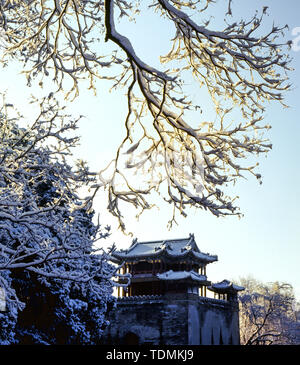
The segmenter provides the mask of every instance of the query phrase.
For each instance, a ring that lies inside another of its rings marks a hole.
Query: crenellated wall
[[[110,314],[109,318],[110,324],[103,335],[102,344],[137,344],[170,345],[209,345],[228,344],[239,345],[239,329],[238,306],[237,302],[233,301],[226,301],[201,297],[195,294],[168,294],[160,296],[147,296],[120,298],[118,299],[117,306]]]

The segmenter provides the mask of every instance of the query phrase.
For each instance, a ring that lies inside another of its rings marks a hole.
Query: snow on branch
[[[110,289],[113,284],[113,277],[118,275],[116,268],[109,264],[110,252],[94,248],[95,241],[108,237],[109,227],[103,229],[92,222],[94,212],[91,208],[90,197],[79,198],[79,190],[95,181],[95,175],[90,173],[84,163],[78,163],[75,168],[70,166],[67,159],[71,148],[77,144],[78,138],[74,135],[78,120],[71,120],[51,94],[38,102],[39,109],[36,120],[25,128],[20,128],[14,119],[21,119],[12,106],[8,106],[4,96],[0,108],[0,272],[0,286],[5,290],[7,303],[10,308],[15,305],[18,309],[22,309],[23,305],[14,290],[14,286],[9,279],[10,273],[27,271],[36,274],[40,281],[56,279],[66,282],[70,281],[79,285],[97,286],[95,282],[102,281]],[[101,300],[101,291],[96,290]]]
[[[4,63],[12,56],[22,60],[27,67],[25,72],[29,83],[34,79],[51,75],[57,84],[59,90],[63,92],[68,78],[72,80],[72,87],[65,93],[67,97],[78,95],[80,78],[89,79],[91,88],[95,89],[95,79],[109,80],[113,83],[112,90],[118,87],[126,89],[128,110],[124,118],[126,134],[110,164],[100,171],[98,180],[94,186],[94,194],[100,189],[106,189],[108,196],[108,210],[119,219],[121,229],[126,230],[122,212],[129,203],[138,209],[137,216],[154,205],[152,197],[155,192],[173,207],[173,215],[169,224],[176,222],[176,211],[185,216],[187,207],[196,207],[207,210],[217,216],[241,214],[235,201],[237,197],[226,195],[227,186],[250,173],[261,182],[256,163],[250,164],[248,158],[267,152],[273,147],[264,134],[272,126],[264,121],[266,104],[272,101],[283,103],[284,94],[290,87],[288,82],[289,60],[287,49],[289,42],[281,41],[286,27],[273,26],[267,32],[262,29],[267,6],[248,20],[233,22],[233,3],[229,0],[224,29],[210,30],[209,22],[199,21],[197,14],[209,14],[213,1],[157,0],[149,5],[147,11],[163,16],[176,31],[170,43],[170,52],[160,58],[161,63],[170,65],[169,70],[159,69],[142,59],[132,40],[117,30],[116,17],[126,22],[142,15],[140,3],[121,0],[107,0],[100,2],[89,0],[79,2],[75,0],[31,1],[18,0],[13,3],[3,1],[0,10],[0,26],[3,30],[5,39]],[[207,107],[202,102],[191,100],[186,90],[184,80],[187,73],[193,76],[196,85],[205,89],[215,109],[216,118],[210,122],[205,115]],[[153,53],[157,43],[153,39]]]
[[[252,278],[242,279],[242,284],[246,286],[246,291],[240,295],[239,299],[240,303],[240,316],[241,344],[248,345],[295,344],[297,340],[295,337],[296,314],[294,310],[295,300],[292,286],[287,283],[280,283],[276,282],[267,284],[261,283]]]

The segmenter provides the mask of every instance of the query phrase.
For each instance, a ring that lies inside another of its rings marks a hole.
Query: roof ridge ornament
[[[189,239],[186,245],[184,245],[186,246],[182,248],[181,251],[182,253],[185,250],[194,250],[195,247],[192,246],[195,246],[195,238],[193,233],[190,233],[189,235]],[[194,241],[194,245],[192,244]]]
[[[163,249],[162,250],[168,247],[167,246],[166,240],[163,240],[159,247],[161,248],[159,249]]]
[[[132,247],[137,243],[138,239],[136,238],[135,237],[132,241],[130,248]]]
[[[169,242],[166,243],[166,248],[170,250],[173,250],[173,248]]]

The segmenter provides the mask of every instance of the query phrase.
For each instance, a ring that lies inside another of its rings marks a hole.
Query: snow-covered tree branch
[[[84,163],[79,161],[74,169],[68,162],[68,157],[79,139],[73,134],[77,127],[78,119],[71,119],[60,106],[52,94],[38,101],[39,111],[36,120],[23,128],[18,125],[24,123],[21,116],[3,97],[0,107],[0,276],[0,287],[4,289],[6,304],[9,313],[17,316],[18,310],[23,309],[25,304],[20,297],[13,278],[27,272],[45,285],[54,280],[58,280],[61,285],[77,285],[83,291],[90,290],[100,303],[105,299],[103,292],[107,292],[106,297],[110,296],[114,284],[113,279],[118,269],[109,264],[109,253],[95,246],[97,240],[106,238],[109,234],[109,226],[104,229],[92,222],[94,213],[91,207],[91,196],[80,198],[82,188],[94,182],[95,177],[88,169]]]
[[[251,278],[243,279],[240,280],[246,289],[240,297],[240,322],[241,344],[248,345],[297,344],[297,339],[295,335],[298,324],[296,318],[296,303],[292,286],[287,283],[277,283],[279,282],[265,284]]]
[[[127,89],[128,114],[123,118],[127,133],[110,165],[100,172],[95,189],[105,188],[108,192],[109,209],[119,220],[122,230],[125,226],[122,217],[122,202],[133,204],[141,212],[152,207],[150,193],[156,191],[162,194],[164,200],[173,205],[174,213],[171,223],[175,220],[175,211],[185,215],[184,208],[193,206],[206,209],[216,216],[240,214],[234,202],[237,197],[225,196],[225,186],[248,172],[260,180],[255,163],[250,165],[247,161],[248,156],[269,152],[271,144],[263,135],[271,126],[263,121],[267,101],[283,102],[283,93],[288,89],[287,74],[289,67],[289,57],[284,47],[289,44],[280,40],[285,27],[274,26],[267,32],[261,30],[264,18],[268,10],[266,6],[247,21],[229,22],[234,13],[232,1],[228,1],[225,27],[219,30],[210,29],[210,24],[199,20],[199,14],[209,14],[212,1],[197,1],[165,0],[149,1],[148,10],[167,19],[175,31],[168,54],[161,58],[161,64],[170,64],[169,70],[160,70],[150,65],[140,57],[131,40],[119,31],[116,22],[117,17],[130,20],[141,15],[139,11],[142,6],[139,1],[109,0],[102,1],[52,0],[12,1],[1,0],[0,23],[5,40],[4,63],[11,57],[18,57],[27,67],[25,72],[29,84],[36,76],[42,83],[45,76],[52,75],[60,91],[65,89],[68,77],[73,83],[66,93],[68,97],[77,96],[80,89],[79,79],[90,79],[90,88],[95,88],[95,79],[112,80],[113,88],[122,87]],[[197,106],[185,93],[184,76],[187,71],[194,76],[195,82],[206,89],[215,107],[216,120],[206,122],[205,107],[199,101]],[[101,48],[105,42],[112,47],[108,54],[101,54]],[[188,113],[195,110],[192,118]],[[238,110],[239,116],[231,114]]]

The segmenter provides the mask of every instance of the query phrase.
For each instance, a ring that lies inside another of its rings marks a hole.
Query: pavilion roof
[[[132,245],[128,249],[116,251],[112,253],[113,260],[119,262],[126,261],[128,262],[133,261],[138,261],[147,259],[154,260],[163,257],[177,261],[183,261],[186,259],[190,259],[198,263],[210,263],[218,260],[217,256],[201,252],[198,247],[195,241],[194,235],[190,234],[188,238],[155,241],[139,242],[137,240],[133,240]]]
[[[176,271],[170,270],[168,271],[163,273],[159,273],[155,275],[161,280],[166,281],[190,281],[195,282],[199,284],[208,284],[208,283],[206,275],[201,275],[193,271]]]
[[[214,283],[210,286],[207,288],[210,290],[217,293],[236,293],[236,292],[244,290],[246,288],[237,285],[227,280],[223,280],[223,281],[218,283]]]

